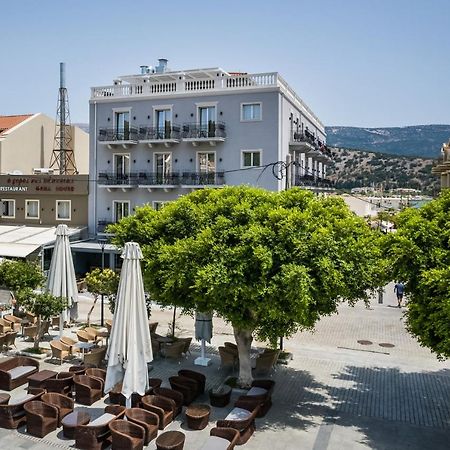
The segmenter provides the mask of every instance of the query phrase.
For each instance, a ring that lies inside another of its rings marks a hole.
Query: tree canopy
[[[149,206],[138,208],[135,214],[110,227],[110,231],[115,233],[115,242],[120,245],[128,241],[136,241],[141,245],[145,258],[143,264],[146,287],[154,300],[165,305],[177,305],[191,311],[214,311],[233,325],[235,333],[244,330],[275,343],[278,336],[288,336],[301,328],[312,328],[320,316],[335,312],[339,301],[354,301],[367,298],[367,290],[379,286],[381,274],[379,260],[378,232],[370,230],[363,220],[350,212],[343,200],[336,197],[317,197],[306,191],[296,188],[279,193],[269,192],[261,189],[241,186],[224,188],[199,190],[168,204],[161,211],[155,211]]]
[[[419,209],[409,208],[398,215],[396,219],[398,231],[394,234],[387,236],[385,251],[391,262],[392,278],[406,282],[406,292],[408,300],[408,308],[406,312],[407,328],[413,335],[417,337],[422,346],[426,346],[436,353],[439,358],[450,357],[450,190],[446,190],[436,199]]]
[[[26,288],[35,289],[41,286],[45,280],[45,278],[39,265],[35,263],[26,261],[16,260],[3,260],[0,264],[0,284],[6,287],[17,295],[18,292]]]

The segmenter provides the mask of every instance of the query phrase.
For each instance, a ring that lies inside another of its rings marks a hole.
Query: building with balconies
[[[102,233],[106,225],[132,213],[137,206],[147,203],[158,209],[165,203],[193,190],[214,186],[248,184],[276,191],[295,185],[322,190],[328,186],[327,166],[331,161],[331,153],[326,146],[324,125],[277,72],[253,74],[228,72],[220,68],[199,69],[172,71],[167,68],[167,60],[160,58],[158,67],[141,66],[140,74],[118,77],[111,86],[92,87],[90,102],[90,178],[97,181],[90,191],[89,229],[92,234]],[[266,165],[283,162],[283,177],[274,176],[282,165],[274,166],[274,170],[264,170]]]
[[[441,150],[441,157],[438,163],[432,169],[432,173],[440,177],[441,189],[446,189],[450,188],[450,139],[448,143],[444,143]]]

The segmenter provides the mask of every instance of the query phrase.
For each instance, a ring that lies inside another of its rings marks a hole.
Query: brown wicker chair
[[[37,316],[29,312],[26,312],[25,314],[26,318],[29,322],[31,324],[36,324],[37,320]]]
[[[23,332],[24,339],[25,338],[27,338],[31,340],[34,340],[37,334],[37,326],[35,325],[31,325],[33,326],[24,327]]]
[[[158,395],[149,395],[143,397],[141,402],[143,409],[151,412],[157,415],[159,420],[159,429],[162,430],[170,423],[174,420],[174,411],[176,407],[175,402],[167,397],[163,397]]]
[[[107,441],[110,435],[109,425],[111,421],[122,418],[125,412],[125,408],[118,405],[107,405],[103,415],[85,425],[80,425],[75,428],[75,447],[79,449],[94,450],[100,450],[108,445]]]
[[[191,378],[184,377],[180,376],[173,376],[169,378],[169,382],[173,390],[180,392],[183,396],[183,404],[187,406],[198,396],[199,392],[199,386],[197,381]]]
[[[26,414],[24,408],[24,406],[27,402],[35,400],[39,400],[45,391],[44,389],[40,389],[36,388],[33,394],[28,394],[18,399],[10,399],[7,405],[0,405],[0,427],[10,429],[14,429],[26,423]]]
[[[224,346],[227,348],[235,351],[236,353],[238,350],[238,346],[234,343],[230,342],[226,342],[225,341]]]
[[[251,388],[246,395],[239,397],[237,401],[241,404],[247,404],[252,410],[255,406],[259,406],[259,409],[257,417],[264,417],[270,408],[272,404],[271,397],[275,383],[273,380],[253,380]]]
[[[54,406],[38,401],[30,401],[24,405],[25,413],[26,411],[27,431],[31,435],[42,438],[56,429],[58,425],[58,409]]]
[[[73,374],[74,376],[77,375],[84,375],[87,367],[85,365],[81,364],[82,365],[74,365],[70,367],[69,368],[69,372]]]
[[[189,352],[190,355],[190,346],[192,341],[192,337],[188,337],[186,338],[178,338],[179,341],[184,343],[183,353],[184,353],[186,357]]]
[[[94,341],[96,344],[100,342],[104,343],[103,342],[103,336],[99,336],[99,330],[95,329],[97,328],[89,327],[87,327],[83,329],[89,335],[92,337],[93,337]]]
[[[59,372],[56,376],[56,378],[48,379],[46,382],[45,387],[48,392],[56,393],[68,396],[72,396],[72,392],[74,373],[68,372]]]
[[[41,400],[45,403],[55,407],[58,409],[58,426],[61,426],[61,421],[65,416],[73,411],[74,407],[74,401],[70,398],[64,395],[56,393],[46,393],[42,395]]]
[[[13,331],[12,324],[12,323],[2,318],[0,318],[0,332],[3,333]]]
[[[77,337],[79,342],[90,342],[94,343],[95,341],[95,336],[88,333],[84,330],[81,330],[77,331]]]
[[[5,320],[11,323],[11,329],[14,331],[20,332],[21,331],[22,323],[22,319],[13,315],[6,315],[2,318]]]
[[[228,348],[223,346],[219,346],[218,348],[221,361],[220,369],[222,369],[226,367],[230,367],[234,370],[235,369],[238,362],[238,355],[234,352],[236,351],[231,350]]]
[[[51,324],[52,328],[59,328],[60,324],[60,318],[59,316],[55,316],[51,318]]]
[[[84,354],[83,362],[85,366],[88,366],[101,367],[105,358],[107,349],[106,347],[101,347],[103,348],[94,348],[89,352]]]
[[[267,350],[258,356],[256,360],[256,364],[254,370],[255,374],[266,374],[271,372],[274,368],[277,362],[281,350]]]
[[[6,343],[6,334],[2,333],[0,333],[0,352],[4,351]]]
[[[113,320],[108,320],[110,319],[106,320],[105,321],[105,325],[109,333],[111,333],[113,322]]]
[[[161,346],[161,350],[160,351],[161,355],[167,358],[179,359],[183,357],[182,356],[185,344],[181,341],[178,341],[171,344],[166,343]]]
[[[70,351],[70,347],[69,347],[60,341],[58,340],[54,340],[50,342],[50,346],[52,353],[52,358],[58,359],[60,362],[61,365],[63,361],[63,360],[70,357],[71,355]]]
[[[77,347],[75,347],[75,345],[77,342],[77,341],[71,338],[66,336],[62,336],[61,338],[60,336],[60,341],[69,348],[70,354],[72,354],[75,352],[80,353],[81,351],[82,350]]]
[[[39,362],[31,358],[20,356],[16,357],[10,358],[0,362],[0,389],[9,391],[27,383],[29,376],[35,373],[39,370]]]
[[[162,396],[167,398],[173,401],[174,407],[174,418],[182,412],[182,408],[184,401],[184,397],[182,393],[178,391],[168,388],[159,387],[153,389],[153,393],[158,396]]]
[[[17,332],[14,332],[10,331],[12,332],[7,332],[5,335],[5,347],[9,349],[12,345],[13,346],[16,348],[15,340],[17,337]]]
[[[221,428],[215,427],[210,430],[210,437],[203,446],[200,450],[215,450],[219,448],[226,450],[233,450],[237,443],[239,439],[239,431],[232,428]],[[222,440],[228,441],[228,446],[225,448],[226,443]]]
[[[242,445],[246,443],[255,431],[255,419],[258,413],[259,406],[256,406],[252,411],[246,403],[242,405],[238,402],[235,403],[235,408],[222,420],[217,420],[217,427],[222,428],[232,428],[238,430],[240,435],[238,440],[237,445]]]
[[[150,322],[149,320],[149,330],[151,334],[156,332],[158,326],[158,322]]]
[[[126,405],[126,400],[125,396],[121,393],[122,389],[122,383],[117,383],[109,393],[109,399],[112,404],[118,404],[124,406]],[[153,393],[153,388],[161,385],[162,380],[158,379],[154,379],[150,378],[149,380],[150,384],[149,388],[144,395],[149,395]],[[133,393],[131,396],[131,403],[132,407],[139,407],[142,397],[139,393]]]
[[[104,386],[106,378],[106,371],[102,369],[96,368],[88,368],[85,370],[85,374],[93,378],[95,378],[99,379],[102,383],[102,391],[104,388]]]
[[[190,378],[194,380],[198,383],[199,389],[198,393],[203,394],[205,390],[206,381],[206,377],[202,373],[195,371],[187,369],[183,369],[178,371],[178,375],[184,377]]]
[[[109,428],[111,433],[112,443],[112,450],[121,450],[125,449],[130,450],[142,450],[144,445],[145,434],[145,429],[141,426],[135,423],[130,422],[126,420],[118,419],[120,420],[115,420],[109,423]]]
[[[89,377],[88,375],[78,375],[74,377],[75,391],[75,398],[77,402],[86,405],[91,405],[95,402],[102,398],[103,392],[103,385],[102,381],[96,378]]]
[[[159,426],[159,419],[158,415],[154,413],[141,408],[131,408],[126,410],[125,415],[129,421],[141,426],[145,429],[145,435],[144,444],[148,445],[149,442],[157,437],[158,430]]]

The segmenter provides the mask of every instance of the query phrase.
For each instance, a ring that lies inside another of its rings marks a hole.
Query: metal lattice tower
[[[72,133],[70,119],[68,93],[65,84],[65,63],[60,63],[60,84],[57,107],[56,127],[55,132],[54,146],[50,163],[50,168],[55,169],[60,175],[72,175],[77,173],[73,145]]]

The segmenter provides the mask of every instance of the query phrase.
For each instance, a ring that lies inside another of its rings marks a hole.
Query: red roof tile
[[[0,116],[0,135],[1,135],[6,131],[10,129],[19,124],[27,119],[32,116],[32,114],[29,114],[25,115],[18,115],[4,116]]]

